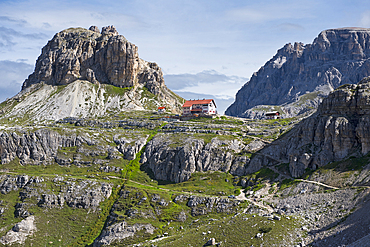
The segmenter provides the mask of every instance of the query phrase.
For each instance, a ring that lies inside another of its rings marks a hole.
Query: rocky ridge
[[[263,149],[251,160],[249,165],[251,170],[258,171],[262,166],[266,166],[282,163],[289,163],[290,174],[295,177],[301,176],[307,168],[314,170],[331,162],[338,161],[351,156],[356,157],[367,154],[370,150],[369,142],[370,136],[368,125],[370,121],[369,116],[370,78],[365,78],[357,84],[347,85],[341,86],[325,98],[315,114],[303,120],[295,127],[281,138],[275,141]]]
[[[364,28],[340,28],[322,31],[315,39],[312,44],[305,44],[301,43],[287,44],[277,52],[277,54],[256,72],[252,76],[250,80],[237,92],[235,102],[226,110],[225,115],[244,117],[253,117],[249,109],[261,105],[281,105],[283,110],[289,116],[293,116],[306,111],[313,107],[316,108],[324,96],[328,94],[340,85],[347,84],[353,84],[370,75],[370,49],[368,43],[370,33],[370,29]],[[304,99],[300,99],[300,96],[310,95]],[[299,105],[291,104],[300,101]],[[302,104],[306,105],[302,109]]]
[[[68,166],[72,164],[79,166],[83,166],[90,165],[95,162],[96,163],[104,164],[104,160],[95,157],[100,156],[106,156],[108,160],[111,160],[124,158],[130,160],[134,159],[136,155],[145,144],[148,136],[136,136],[134,141],[131,134],[123,136],[119,134],[114,135],[111,141],[116,147],[102,144],[98,137],[100,134],[95,135],[83,134],[78,135],[72,131],[65,130],[64,135],[46,128],[42,128],[35,131],[9,132],[4,132],[0,133],[0,150],[1,164],[7,164],[16,159],[22,164],[45,165],[49,165],[55,162],[62,166]],[[59,151],[63,148],[76,148],[72,157],[66,153]]]

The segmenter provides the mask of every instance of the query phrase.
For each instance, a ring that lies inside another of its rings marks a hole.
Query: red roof
[[[167,108],[165,107],[158,107],[158,110],[165,109]]]
[[[190,107],[194,104],[208,104],[212,102],[212,100],[215,105],[216,105],[213,100],[214,99],[205,99],[203,100],[190,100],[185,102],[182,107]]]

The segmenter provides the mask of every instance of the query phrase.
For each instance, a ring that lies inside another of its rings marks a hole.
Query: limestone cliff
[[[327,98],[325,98],[314,115],[301,121],[297,126],[287,133],[281,138],[275,141],[260,151],[249,163],[249,169],[256,171],[266,164],[267,166],[279,163],[289,163],[289,168],[292,175],[297,177],[303,174],[306,168],[315,169],[331,162],[341,160],[352,155],[357,156],[367,154],[370,150],[370,133],[369,129],[370,121],[370,77],[364,79],[357,84],[351,84],[343,85],[330,94]]]
[[[43,47],[42,52],[37,60],[34,72],[24,82],[20,93],[2,105],[2,113],[7,117],[27,115],[34,119],[41,120],[55,120],[67,117],[83,117],[104,115],[106,112],[132,110],[156,110],[158,106],[166,106],[167,110],[175,113],[180,111],[183,99],[172,92],[165,85],[161,68],[155,63],[145,61],[139,58],[138,47],[127,41],[125,37],[118,34],[113,25],[102,29],[100,34],[97,27],[92,27],[88,30],[83,28],[69,28],[58,33]]]
[[[287,44],[277,52],[277,54],[256,72],[252,76],[250,80],[237,93],[235,102],[225,111],[226,115],[245,117],[253,117],[248,110],[256,106],[263,105],[279,105],[290,104],[301,100],[302,102],[297,106],[291,105],[286,110],[289,116],[299,114],[303,109],[292,109],[292,107],[299,107],[303,104],[307,104],[307,108],[317,107],[323,96],[332,91],[340,85],[356,83],[365,77],[370,75],[370,48],[369,43],[370,33],[370,29],[362,28],[341,28],[339,29],[332,29],[321,32],[312,44],[303,45],[303,43]],[[299,97],[310,93],[311,95],[303,100]],[[315,97],[312,97],[312,93],[316,93]]]
[[[177,183],[186,181],[190,178],[192,173],[196,172],[217,171],[229,172],[234,175],[240,176],[245,174],[245,167],[249,159],[246,155],[237,155],[247,148],[240,140],[222,140],[218,138],[213,138],[208,144],[200,137],[186,136],[163,134],[158,134],[149,142],[146,148],[141,161],[147,165],[153,172],[156,179],[172,181]],[[174,139],[177,137],[181,139],[180,143]]]

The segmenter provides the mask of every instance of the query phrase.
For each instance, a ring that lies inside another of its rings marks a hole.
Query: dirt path
[[[241,191],[241,192],[235,199],[239,200],[248,201],[252,204],[261,208],[265,209],[270,213],[271,213],[275,210],[269,206],[266,206],[258,202],[253,199],[248,198],[245,196],[245,192],[243,191]],[[247,213],[245,212],[249,209],[248,208],[244,210],[243,213]]]
[[[318,185],[332,189],[341,189],[337,187],[336,187],[321,183],[321,182],[307,180],[301,179],[295,179],[298,181],[309,183],[317,184]]]
[[[288,179],[296,179],[294,180],[303,182],[316,184],[318,185],[332,189],[340,189],[340,188],[328,185],[320,182],[308,180],[302,179],[297,179],[290,176],[286,174],[284,174],[277,169],[276,168],[275,166],[270,166],[272,167],[267,167],[270,169],[284,177]]]

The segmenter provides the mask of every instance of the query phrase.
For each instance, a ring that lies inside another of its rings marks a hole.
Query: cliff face
[[[65,130],[63,135],[58,132],[45,128],[30,132],[0,132],[0,152],[1,164],[7,164],[15,159],[19,160],[20,164],[49,165],[55,162],[62,166],[69,166],[73,164],[78,166],[85,165],[90,165],[94,163],[104,164],[104,160],[95,158],[98,156],[105,156],[107,160],[111,160],[125,158],[123,159],[132,160],[144,145],[147,139],[145,135],[141,136],[137,135],[134,138],[125,136],[121,137],[118,134],[113,137],[111,145],[115,143],[117,147],[102,144],[101,140],[97,138],[92,138],[87,134],[76,135],[75,133]],[[74,153],[68,153],[60,152],[61,148],[72,148],[75,147]],[[106,168],[104,166],[101,170],[107,169],[112,170],[110,167]]]
[[[248,156],[234,155],[245,149],[245,145],[240,140],[221,140],[217,138],[212,139],[208,144],[201,138],[197,139],[190,136],[183,138],[181,145],[175,143],[173,135],[163,134],[159,134],[154,137],[147,145],[141,162],[146,164],[153,172],[156,179],[172,181],[177,183],[186,181],[190,178],[192,173],[197,172],[216,171],[229,172],[234,175],[240,176],[245,173],[245,166],[249,160]]]
[[[137,86],[137,84],[146,84],[150,92],[157,95],[160,87],[165,87],[162,72],[158,65],[154,63],[147,62],[139,58],[138,51],[138,47],[127,41],[125,37],[118,34],[114,26],[105,27],[100,34],[96,27],[92,27],[88,30],[81,28],[72,28],[61,31],[54,36],[43,49],[36,63],[35,70],[23,84],[22,89],[26,88],[33,84],[41,82],[52,85],[65,85],[77,80],[87,80],[93,83],[99,82],[113,85],[119,87],[128,87]]]
[[[306,168],[315,169],[331,162],[340,160],[353,155],[355,156],[367,154],[370,150],[370,133],[369,129],[370,121],[370,78],[366,78],[357,84],[347,85],[341,86],[325,98],[315,114],[303,121],[284,136],[263,149],[251,160],[249,165],[251,170],[257,170],[264,165],[270,165],[276,163],[289,163],[289,168],[292,175],[296,177],[300,176],[304,173]]]
[[[232,116],[251,117],[247,110],[259,105],[280,105],[297,101],[299,97],[308,93],[317,92],[318,94],[325,95],[332,91],[340,85],[357,83],[361,79],[370,75],[370,47],[369,43],[370,33],[370,29],[360,28],[343,28],[339,29],[332,29],[321,32],[317,38],[310,44],[305,45],[302,43],[288,44],[278,51],[276,55],[270,60],[257,72],[253,74],[250,80],[237,93],[235,102],[227,109],[225,113]],[[308,106],[317,106],[317,97],[313,97],[312,103],[307,102]]]

